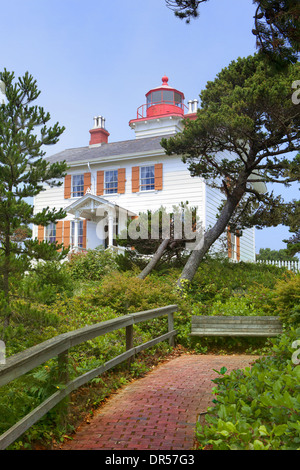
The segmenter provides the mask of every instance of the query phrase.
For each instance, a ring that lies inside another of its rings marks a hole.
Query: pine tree
[[[268,59],[280,66],[284,66],[288,63],[294,63],[299,59],[300,45],[300,4],[299,0],[252,0],[256,7],[254,18],[254,25],[252,32],[256,37],[257,48],[264,58]],[[199,14],[200,5],[207,2],[209,0],[165,0],[167,7],[174,11],[175,15],[181,19],[185,19],[188,24],[192,18],[197,18]]]
[[[245,227],[260,225],[272,225],[273,211],[276,215],[273,220],[276,224],[281,213],[286,214],[287,204],[272,193],[258,191],[257,184],[276,183],[287,185],[294,181],[300,181],[299,156],[288,158],[287,154],[292,154],[300,150],[300,106],[293,103],[291,85],[299,76],[300,64],[290,65],[278,73],[273,66],[262,61],[259,54],[235,61],[221,71],[213,82],[208,82],[205,90],[200,95],[202,106],[198,111],[196,121],[187,121],[183,132],[168,139],[162,139],[162,144],[168,155],[175,154],[183,156],[183,161],[187,163],[192,176],[202,176],[207,184],[222,191],[224,195],[224,201],[215,225],[205,233],[203,243],[199,249],[192,252],[182,272],[181,279],[192,280],[201,261],[214,242],[226,231],[229,224],[231,230],[241,230]],[[270,220],[265,220],[268,213]]]
[[[40,243],[30,238],[32,225],[41,225],[45,226],[66,216],[64,211],[46,208],[41,212],[35,214],[30,200],[45,189],[46,185],[55,186],[62,184],[60,180],[66,171],[66,163],[49,164],[44,158],[45,154],[43,147],[55,144],[65,129],[57,123],[48,128],[47,124],[50,120],[50,114],[45,112],[43,108],[34,104],[40,94],[36,82],[31,75],[27,72],[16,80],[13,72],[9,72],[5,69],[0,74],[0,79],[6,98],[4,102],[0,104],[0,297],[2,294],[2,305],[6,305],[5,323],[7,323],[12,313],[9,307],[14,288],[13,279],[29,268],[32,259],[58,259],[66,255],[66,250],[57,251],[61,246],[45,242]]]

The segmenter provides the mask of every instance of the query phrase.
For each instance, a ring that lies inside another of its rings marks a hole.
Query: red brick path
[[[83,424],[74,436],[74,440],[68,442],[62,446],[62,450],[192,450],[197,415],[211,406],[213,397],[211,391],[214,384],[210,381],[218,375],[213,369],[219,370],[224,366],[229,370],[247,367],[256,359],[252,356],[182,355],[157,367],[143,378],[139,379],[117,392],[94,416],[89,424]]]

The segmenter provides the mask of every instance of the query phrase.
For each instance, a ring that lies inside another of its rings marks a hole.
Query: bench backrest
[[[276,336],[282,333],[282,324],[279,318],[274,316],[192,316],[191,336],[258,336]]]

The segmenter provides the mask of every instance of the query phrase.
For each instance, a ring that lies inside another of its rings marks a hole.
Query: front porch
[[[84,196],[81,197],[65,208],[71,224],[70,237],[71,252],[77,252],[89,249],[94,249],[99,246],[103,246],[105,248],[116,249],[116,237],[126,226],[128,217],[135,217],[136,214],[109,201],[104,198],[87,192]]]

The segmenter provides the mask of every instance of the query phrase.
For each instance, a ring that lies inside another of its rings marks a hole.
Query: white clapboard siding
[[[91,175],[91,191],[96,195],[97,171],[102,170],[104,171],[125,168],[126,173],[125,194],[103,194],[103,198],[115,204],[136,214],[149,210],[154,211],[162,206],[171,211],[173,206],[188,202],[190,207],[197,207],[198,222],[206,229],[214,225],[216,221],[216,214],[224,196],[219,190],[208,187],[200,177],[191,177],[187,165],[183,163],[179,156],[167,156],[159,151],[157,154],[130,158],[114,157],[113,161],[104,161],[96,164],[90,163]],[[157,163],[163,163],[163,190],[144,191],[133,193],[131,185],[132,166],[154,165]],[[61,187],[48,188],[34,198],[34,209],[37,213],[47,206],[51,209],[65,208],[74,202],[76,198],[64,199],[64,183]],[[250,229],[244,231],[240,241],[240,261],[255,261],[254,230]],[[80,174],[90,171],[87,163],[69,168],[68,174]],[[224,240],[220,239],[214,244],[213,251],[226,250]],[[37,236],[37,227],[33,227],[33,237]],[[73,218],[69,214],[66,219]]]
[[[216,223],[216,215],[221,204],[224,198],[224,196],[219,190],[206,186],[205,192],[206,194],[206,227],[208,228],[212,226]],[[240,261],[255,261],[255,235],[254,228],[249,229],[243,230],[242,236],[240,238]],[[222,237],[216,241],[213,248],[213,251],[220,251],[224,250],[224,237]]]
[[[121,161],[116,164],[116,162],[96,165],[91,165],[91,191],[96,194],[96,185],[97,171],[100,170],[106,171],[125,167],[126,173],[125,194],[103,194],[103,198],[137,214],[149,210],[154,211],[158,209],[162,206],[171,211],[174,205],[178,205],[181,203],[189,202],[189,206],[196,206],[198,215],[201,218],[204,212],[203,183],[202,178],[192,178],[185,164],[177,157],[158,156],[155,159],[150,157],[141,159],[134,159],[125,162]],[[163,163],[163,190],[143,191],[136,193],[132,193],[131,182],[132,166],[153,165],[157,163]],[[57,188],[48,188],[37,196],[34,201],[35,212],[38,212],[48,205],[50,209],[56,208],[56,209],[68,207],[76,198],[64,199],[64,185]],[[87,171],[87,165],[74,169],[70,168],[67,174],[80,174]]]

